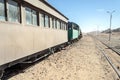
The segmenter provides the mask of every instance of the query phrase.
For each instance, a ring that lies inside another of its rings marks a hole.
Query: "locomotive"
[[[78,40],[82,37],[82,33],[79,25],[73,22],[68,22],[68,42],[72,42],[76,40]]]
[[[3,74],[5,69],[19,63],[31,63],[35,61],[40,59],[44,54],[44,56],[49,55],[44,53],[49,52],[53,52],[57,49],[61,48],[67,45],[69,41],[70,42],[71,42],[82,37],[82,33],[79,26],[75,23],[71,22],[68,22],[68,18],[44,0],[0,0],[0,78],[1,78]]]

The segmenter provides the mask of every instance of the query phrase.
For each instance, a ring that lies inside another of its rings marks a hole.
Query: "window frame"
[[[37,10],[34,9],[28,6],[26,7],[25,8],[25,16],[26,24],[29,25],[35,26],[39,26],[39,17],[38,19],[39,15],[37,11]],[[27,12],[27,8],[28,10],[28,11],[30,15],[31,16],[29,16],[31,20],[30,23],[27,23],[27,14],[26,16]],[[34,11],[36,14],[36,23],[34,23]]]
[[[10,0],[5,0],[6,4],[6,21],[13,23],[21,23],[21,5],[18,1],[12,0],[11,1],[15,2],[16,4],[17,2],[18,15],[17,19],[18,21],[17,22],[13,21],[9,21],[9,2]]]
[[[0,20],[1,21],[7,21],[11,23],[22,23],[21,12],[21,5],[20,1],[12,0],[4,0],[4,14],[5,20]],[[18,14],[16,20],[18,21],[10,21],[9,18],[9,5],[10,3],[8,2],[12,1],[16,3],[17,3],[17,10]]]

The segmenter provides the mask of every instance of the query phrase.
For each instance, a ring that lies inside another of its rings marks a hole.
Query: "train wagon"
[[[72,22],[68,22],[68,41],[71,42],[81,38],[82,37],[82,33],[80,28],[76,23]]]
[[[22,63],[22,62],[27,60],[31,58],[32,57],[36,58],[37,57],[41,54],[40,51],[45,50],[47,50],[58,46],[63,45],[68,41],[67,36],[67,28],[68,18],[44,0],[0,0],[0,77],[2,77],[5,68],[9,67],[18,63]]]

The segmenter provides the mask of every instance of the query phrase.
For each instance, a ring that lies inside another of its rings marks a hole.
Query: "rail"
[[[112,61],[111,58],[110,58],[102,47],[100,47],[100,46],[96,41],[96,46],[104,56],[113,69],[115,71],[119,78],[120,80],[120,72],[117,67]],[[108,45],[103,42],[96,37],[91,35],[90,35],[93,39],[99,41],[104,45],[115,52],[116,53],[117,53],[119,57],[120,53],[115,50]]]
[[[114,64],[114,62],[113,64],[110,58],[109,58],[103,49],[99,46],[97,45],[99,44],[96,45],[99,50],[100,50],[107,60],[114,70],[117,74],[120,79],[120,72]]]

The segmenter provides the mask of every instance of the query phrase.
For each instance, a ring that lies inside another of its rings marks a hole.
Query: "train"
[[[60,49],[71,43],[76,40],[78,40],[82,37],[82,33],[80,27],[80,26],[73,22],[69,22],[69,19],[56,9],[47,2],[48,1],[42,0],[0,0],[0,78],[2,78],[5,69],[19,63],[31,63],[41,58],[41,56],[53,53],[55,50]],[[48,52],[47,53],[47,54],[44,53]]]
[[[82,39],[82,33],[79,25],[73,22],[68,22],[68,42],[72,42],[80,39],[81,37]]]

